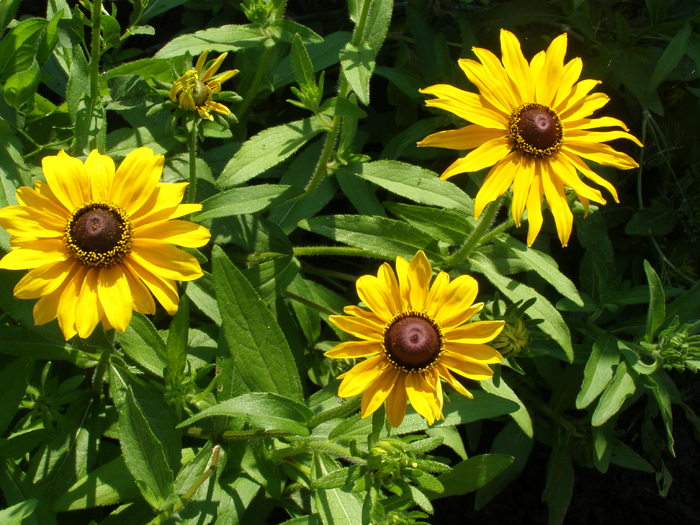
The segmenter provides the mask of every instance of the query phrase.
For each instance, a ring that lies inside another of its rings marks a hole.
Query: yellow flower
[[[457,62],[468,78],[478,89],[480,95],[443,84],[431,86],[420,91],[438,97],[427,101],[426,105],[447,110],[472,123],[459,129],[438,132],[425,137],[418,145],[473,151],[458,159],[444,171],[440,179],[446,179],[460,173],[473,172],[492,166],[475,200],[475,217],[479,217],[485,206],[512,187],[512,216],[519,227],[523,210],[527,210],[529,226],[527,244],[532,245],[542,225],[541,201],[544,194],[554,217],[559,238],[563,246],[567,244],[572,228],[573,217],[568,205],[564,188],[571,187],[587,210],[589,201],[605,203],[600,191],[585,184],[578,174],[607,189],[618,203],[617,191],[609,182],[595,173],[582,159],[629,170],[639,165],[630,157],[604,143],[621,137],[642,146],[622,121],[611,117],[589,118],[592,113],[605,105],[609,99],[604,93],[589,93],[600,81],[588,79],[578,81],[582,68],[581,58],[575,58],[564,64],[568,35],[563,34],[554,39],[546,51],[541,51],[528,63],[523,56],[519,42],[513,34],[502,28],[501,35],[502,60],[486,49],[472,48],[479,61],[461,59]],[[601,131],[593,128],[620,128],[615,130]]]
[[[224,53],[218,57],[210,67],[202,74],[203,69],[209,50],[206,50],[199,56],[195,68],[188,71],[174,82],[171,88],[169,96],[171,100],[185,110],[190,111],[197,110],[202,119],[213,120],[210,111],[215,111],[226,116],[232,112],[225,105],[212,101],[213,96],[221,91],[221,84],[238,73],[238,70],[230,70],[211,78],[218,70],[228,53]]]
[[[503,321],[484,321],[464,324],[483,308],[483,303],[472,304],[478,291],[477,281],[466,274],[451,281],[447,273],[439,272],[431,287],[432,268],[424,253],[419,250],[410,263],[400,256],[396,260],[396,274],[387,262],[379,268],[377,276],[365,275],[359,278],[356,285],[359,297],[370,311],[354,306],[345,307],[345,315],[334,315],[329,318],[337,327],[362,340],[341,343],[324,355],[333,358],[369,357],[340,376],[339,397],[349,397],[362,393],[361,412],[363,417],[370,415],[386,401],[386,411],[389,422],[394,426],[401,425],[407,401],[431,424],[442,418],[443,396],[441,378],[445,380],[460,394],[473,397],[452,373],[477,381],[490,378],[494,372],[486,365],[500,362],[502,355],[485,344],[495,338],[503,327]]]
[[[66,340],[74,336],[89,337],[99,321],[107,329],[126,330],[133,311],[151,314],[155,311],[154,296],[171,315],[177,311],[179,298],[175,281],[195,280],[203,274],[195,257],[173,246],[200,247],[208,242],[210,234],[206,228],[188,221],[172,220],[202,209],[200,204],[181,204],[187,183],[159,183],[165,157],[143,147],[130,152],[116,171],[112,159],[93,150],[84,163],[61,151],[58,155],[46,157],[41,161],[46,182],[35,181],[35,188],[21,187],[16,192],[19,205],[0,208],[0,223],[11,235],[11,251],[0,260],[0,269],[30,270],[14,287],[14,296],[24,299],[39,299],[33,309],[35,324],[40,325],[57,318]]]

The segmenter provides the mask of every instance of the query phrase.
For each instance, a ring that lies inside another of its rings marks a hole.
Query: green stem
[[[189,427],[185,433],[189,436],[209,440],[215,438],[222,441],[243,440],[269,438],[274,438],[288,435],[288,432],[276,431],[255,430],[233,431],[226,431],[222,433],[218,433],[196,427]]]
[[[507,230],[511,228],[515,225],[515,221],[510,216],[507,220],[495,227],[481,238],[480,244],[485,244],[495,237]]]
[[[487,230],[491,224],[498,210],[500,203],[500,199],[489,203],[480,218],[475,228],[462,246],[447,259],[446,266],[450,268],[467,259],[473,250],[477,246],[481,243]]]
[[[293,253],[295,257],[304,256],[334,255],[349,256],[366,257],[369,255],[363,249],[358,248],[339,246],[310,246],[306,247],[293,247]]]
[[[105,341],[102,345],[102,350],[94,372],[92,384],[93,393],[97,398],[101,395],[104,382],[104,376],[109,364],[113,347],[113,341],[114,331],[107,332],[103,332]]]
[[[186,202],[192,203],[196,201],[197,175],[196,164],[197,134],[198,124],[196,115],[192,117],[191,127],[192,125],[188,138],[189,170],[189,183],[187,191]]]
[[[91,45],[89,69],[90,108],[90,118],[93,119],[94,109],[99,97],[99,72],[100,50],[100,25],[102,5],[102,0],[93,0],[91,16]],[[97,148],[98,133],[95,133],[90,139],[90,149]]]

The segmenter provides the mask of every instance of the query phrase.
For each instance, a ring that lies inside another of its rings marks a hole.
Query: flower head
[[[130,152],[116,171],[112,159],[93,150],[84,163],[61,151],[58,155],[45,157],[42,162],[46,182],[35,182],[35,187],[20,187],[16,193],[19,205],[0,208],[0,223],[11,235],[12,250],[0,260],[0,269],[30,270],[14,287],[14,296],[24,299],[38,299],[33,311],[35,323],[41,325],[57,318],[66,340],[74,336],[89,337],[99,321],[107,329],[126,330],[133,311],[152,314],[155,310],[154,296],[171,315],[177,311],[179,299],[175,281],[195,280],[203,274],[196,258],[173,246],[200,247],[208,242],[211,233],[204,227],[178,218],[201,209],[201,204],[181,204],[187,183],[159,183],[165,158],[144,147]]]
[[[359,297],[370,311],[354,306],[344,307],[345,315],[330,316],[330,320],[340,329],[362,340],[341,343],[325,354],[332,358],[368,358],[340,376],[339,396],[348,397],[362,393],[361,412],[363,417],[370,415],[386,401],[386,411],[389,422],[396,427],[403,421],[407,400],[430,424],[442,418],[443,396],[441,379],[445,380],[460,394],[472,397],[465,387],[454,377],[453,373],[476,381],[490,378],[494,372],[486,365],[500,362],[502,358],[499,352],[485,344],[495,338],[502,329],[503,321],[482,321],[465,324],[483,307],[483,303],[472,304],[478,291],[477,281],[465,274],[453,280],[444,272],[439,272],[431,287],[432,268],[424,253],[419,250],[410,263],[400,256],[396,260],[396,274],[387,262],[379,268],[377,276],[365,275],[359,278],[356,285]]]
[[[587,210],[589,202],[606,203],[600,191],[585,184],[578,174],[608,190],[615,200],[619,202],[615,188],[591,169],[583,159],[623,169],[630,169],[639,166],[631,157],[604,143],[621,137],[641,146],[622,121],[611,117],[590,118],[591,114],[605,105],[609,99],[604,93],[589,93],[600,81],[588,79],[579,81],[583,62],[577,57],[564,64],[567,42],[565,33],[554,39],[546,51],[541,51],[528,63],[522,54],[519,41],[511,32],[502,29],[500,34],[502,54],[501,60],[487,49],[473,48],[478,61],[462,58],[457,62],[468,78],[479,90],[479,95],[444,84],[430,86],[420,91],[437,97],[426,101],[426,105],[447,110],[472,123],[459,129],[438,132],[425,137],[418,145],[473,151],[458,159],[443,172],[441,179],[447,179],[457,174],[491,168],[475,200],[475,218],[480,215],[485,206],[512,187],[512,217],[519,226],[523,211],[527,209],[529,227],[527,244],[533,243],[542,225],[541,201],[544,196],[554,217],[560,242],[565,246],[571,234],[573,217],[566,199],[565,187],[571,188]],[[618,128],[603,131],[594,128]]]
[[[223,53],[202,73],[209,51],[205,50],[199,57],[194,69],[189,70],[175,81],[171,88],[169,96],[172,102],[177,104],[186,111],[192,111],[196,110],[203,119],[213,120],[211,110],[227,116],[231,112],[225,105],[213,101],[213,96],[221,91],[221,84],[237,74],[239,70],[229,70],[214,77],[228,53]]]

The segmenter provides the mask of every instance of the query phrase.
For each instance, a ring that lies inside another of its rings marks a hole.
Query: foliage
[[[40,159],[61,149],[82,158],[95,148],[117,159],[140,145],[166,155],[165,180],[190,182],[190,196],[204,208],[189,218],[210,228],[213,242],[195,254],[205,270],[204,278],[181,286],[181,307],[175,317],[135,315],[126,331],[64,341],[55,323],[35,327],[30,302],[11,297],[20,272],[0,271],[0,383],[2,523],[286,523],[290,525],[342,523],[426,523],[441,501],[475,491],[477,507],[485,506],[522,472],[536,441],[550,451],[542,493],[552,524],[564,521],[579,467],[606,471],[611,464],[656,474],[661,493],[672,483],[665,463],[674,456],[673,417],[684,416],[700,431],[688,385],[699,367],[700,288],[697,244],[700,234],[698,122],[700,51],[698,6],[692,0],[594,1],[347,0],[341,1],[228,0],[223,2],[131,0],[127,3],[53,0],[46,5],[8,0],[0,4],[0,206],[16,205],[15,189],[41,178]],[[426,134],[463,124],[445,114],[426,110],[418,88],[444,82],[472,90],[455,65],[475,45],[497,51],[500,27],[517,33],[529,58],[565,29],[569,34],[569,57],[582,56],[585,76],[603,80],[611,109],[643,140],[644,150],[628,148],[641,167],[624,173],[596,167],[620,191],[621,205],[574,207],[574,234],[568,248],[560,248],[547,211],[543,231],[531,249],[525,246],[526,227],[516,228],[506,212],[509,194],[474,221],[473,197],[486,171],[442,181],[437,174],[451,162],[449,151],[414,146]],[[443,421],[431,426],[411,410],[396,430],[386,423],[383,409],[362,420],[358,398],[338,399],[336,376],[351,366],[322,356],[342,338],[327,317],[356,302],[354,279],[399,256],[410,258],[420,249],[439,270],[476,276],[486,308],[482,315],[515,325],[522,348],[510,352],[472,401],[448,392]],[[167,100],[170,86],[204,50],[229,54],[224,69],[240,69],[219,98],[236,116],[201,120]],[[0,249],[10,251],[9,236],[0,229]]]

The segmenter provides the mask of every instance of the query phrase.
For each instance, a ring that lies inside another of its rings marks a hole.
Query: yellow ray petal
[[[198,77],[201,77],[201,73],[208,56],[210,50],[206,48],[200,55],[195,65],[195,70],[197,73]]]
[[[331,358],[352,358],[367,357],[377,355],[381,350],[381,343],[378,341],[347,341],[337,345],[332,349],[324,353],[325,356]]]
[[[77,334],[76,323],[76,315],[80,313],[76,309],[80,288],[87,274],[89,268],[81,265],[76,265],[77,269],[75,275],[71,279],[66,281],[66,285],[61,295],[58,303],[57,314],[58,322],[66,340],[70,339]]]
[[[479,361],[485,364],[492,364],[500,362],[503,359],[501,353],[495,349],[487,345],[481,344],[474,344],[455,342],[448,340],[445,345],[446,352],[451,352],[459,354],[469,358],[475,361]]]
[[[28,272],[16,285],[13,291],[14,296],[21,299],[34,299],[51,293],[62,285],[67,278],[75,271],[74,267],[76,263],[72,260],[65,260],[44,265]]]
[[[516,225],[520,226],[522,214],[525,208],[525,204],[529,193],[535,170],[535,163],[531,160],[522,155],[514,159],[513,165],[514,177],[512,185],[512,190],[511,213]]]
[[[445,379],[456,392],[468,398],[473,399],[474,396],[460,383],[458,379],[453,376],[448,368],[441,363],[437,363],[436,367],[440,376]]]
[[[68,258],[65,252],[65,246],[62,239],[41,239],[23,243],[23,247],[11,250],[0,261],[0,269],[17,270],[33,269],[48,264],[66,260]]]
[[[111,191],[111,200],[119,204],[128,214],[133,215],[143,204],[147,202],[155,190],[162,173],[164,161],[163,155],[156,155],[150,148],[142,147],[129,153],[117,169]]]
[[[477,194],[474,204],[474,217],[478,218],[487,204],[496,200],[504,193],[508,190],[512,183],[516,172],[516,165],[515,161],[520,155],[511,151],[489,171]]]
[[[597,174],[582,160],[577,156],[570,153],[564,150],[560,150],[559,155],[566,158],[575,168],[587,178],[597,184],[603,187],[609,191],[613,197],[615,201],[619,203],[619,200],[617,192],[614,186],[605,179]]]
[[[501,113],[485,107],[480,96],[474,93],[468,92],[447,84],[438,84],[419,90],[421,93],[434,95],[439,98],[426,100],[426,105],[430,107],[437,107],[449,111],[466,120],[475,124],[485,127],[505,130],[508,123],[509,114]]]
[[[431,387],[424,376],[428,372],[407,373],[406,380],[406,390],[408,398],[415,411],[425,418],[429,424],[433,424],[435,420],[435,405],[438,404],[435,389]]]
[[[623,121],[612,117],[599,117],[601,118],[588,119],[588,118],[568,121],[564,127],[566,135],[572,130],[577,129],[590,129],[594,128],[617,127],[621,128],[624,131],[629,131],[629,129]]]
[[[503,75],[493,74],[488,67],[483,64],[484,60],[489,61],[492,56],[498,63],[498,59],[490,52],[479,48],[472,48],[472,50],[483,63],[480,63],[470,59],[459,59],[458,64],[472,84],[474,84],[486,101],[498,111],[505,114],[510,114],[518,104],[514,100],[513,94],[509,92],[509,80],[507,85],[503,83]]]
[[[383,340],[384,324],[376,324],[366,319],[362,319],[354,317],[335,315],[330,315],[329,319],[333,324],[343,331],[361,339],[371,341],[379,341]]]
[[[514,34],[502,28],[500,32],[500,37],[502,56],[502,61],[508,74],[512,80],[515,88],[518,92],[521,103],[534,102],[534,84],[531,77],[530,68],[522,53],[520,43]]]
[[[16,190],[16,196],[19,203],[25,206],[38,211],[42,214],[58,221],[63,221],[64,226],[69,216],[67,210],[53,198],[50,198],[36,190],[26,186],[22,186]],[[2,209],[4,210],[12,207],[7,207]]]
[[[410,288],[408,278],[409,262],[401,256],[397,256],[395,262],[396,275],[399,283],[399,287],[402,303],[405,309],[410,309]]]
[[[75,326],[78,336],[82,338],[86,338],[90,336],[99,322],[98,295],[97,289],[100,270],[96,268],[90,268],[87,273],[80,287],[79,294],[76,303],[76,313]]]
[[[553,108],[558,115],[559,115],[561,119],[563,114],[568,111],[573,111],[582,104],[588,93],[600,83],[600,81],[591,79],[585,79],[575,84],[569,96],[563,100],[560,104]]]
[[[572,231],[573,221],[573,215],[569,207],[563,185],[558,177],[552,171],[552,166],[548,163],[543,163],[544,167],[542,174],[542,178],[544,193],[552,214],[554,218],[558,236],[561,242],[562,246],[566,246]]]
[[[567,130],[566,137],[567,140],[574,140],[578,142],[589,142],[594,143],[605,142],[618,139],[626,139],[630,140],[640,147],[643,147],[642,143],[635,137],[627,132],[615,130],[613,131],[593,131],[577,129]]]
[[[622,169],[630,169],[638,167],[637,162],[628,155],[618,151],[606,144],[602,143],[590,143],[575,141],[566,141],[561,150],[601,164],[613,166]]]
[[[167,245],[146,242],[138,239],[134,239],[132,250],[129,257],[141,266],[146,268],[151,272],[165,279],[171,279],[181,281],[187,281],[194,280],[202,276],[201,268],[198,261],[192,256],[180,249]]]
[[[66,220],[49,213],[44,213],[39,209],[26,206],[8,206],[0,209],[0,225],[8,231],[11,235],[38,238],[52,238],[63,237],[66,223]]]
[[[467,378],[479,381],[492,377],[493,371],[486,365],[480,362],[471,360],[464,356],[454,353],[444,353],[440,359],[440,363],[447,367],[452,371]]]
[[[124,274],[128,282],[132,298],[132,306],[135,311],[144,314],[155,314],[155,303],[153,297],[148,288],[138,276],[133,274],[129,267],[124,266]]]
[[[583,64],[580,58],[576,57],[570,61],[564,66],[561,79],[554,97],[553,106],[556,107],[560,105],[563,101],[571,95],[574,84],[578,81],[581,73]]]
[[[40,298],[34,305],[33,310],[34,323],[38,326],[45,324],[57,318],[58,310],[58,306],[62,295],[70,280],[70,278],[64,280],[58,288],[52,292]],[[77,270],[78,266],[74,268]]]
[[[420,147],[439,147],[460,150],[466,150],[475,148],[488,141],[504,136],[505,131],[500,129],[485,128],[481,126],[472,124],[456,130],[449,130],[437,132],[427,136],[416,145]]]
[[[179,298],[176,284],[173,280],[161,278],[160,276],[154,274],[134,261],[127,258],[122,261],[125,268],[133,274],[138,276],[147,287],[156,299],[170,315],[174,315],[178,311]]]
[[[449,331],[448,337],[450,341],[472,344],[480,344],[489,342],[497,336],[501,331],[504,325],[504,321],[480,321],[471,323],[454,328]]]
[[[168,220],[149,223],[134,229],[134,238],[143,241],[155,243],[159,242],[164,243],[177,245],[190,248],[195,248],[203,246],[208,242],[211,236],[209,230],[202,226],[188,221],[176,220]]]
[[[392,390],[400,371],[393,367],[387,367],[380,376],[377,377],[367,388],[363,393],[361,403],[361,413],[363,418],[368,416],[375,412],[384,402]]]
[[[389,294],[391,296],[394,307],[397,314],[403,310],[403,303],[397,278],[395,273],[391,266],[387,263],[383,263],[379,268],[377,273],[377,277]]]
[[[586,96],[584,100],[577,104],[571,106],[561,113],[559,115],[563,125],[566,129],[568,126],[568,122],[579,120],[590,115],[607,104],[610,100],[608,96],[603,93],[597,92]]]
[[[204,83],[213,75],[216,73],[227,56],[229,52],[225,52],[218,56],[212,64],[206,71],[203,76],[200,77],[200,81]],[[200,67],[197,71],[201,71]]]
[[[457,174],[468,172],[474,172],[493,165],[508,155],[511,150],[509,139],[505,136],[488,141],[472,151],[464,157],[458,159],[444,171],[440,177],[442,180],[447,179]]]
[[[534,174],[527,199],[526,206],[528,217],[528,228],[527,245],[531,246],[540,231],[543,221],[541,207],[543,192],[542,183],[541,168],[539,162],[534,162]]]
[[[341,397],[351,397],[362,392],[383,372],[387,365],[383,355],[378,355],[361,362],[356,365],[342,376],[342,381],[339,386],[338,395]]]
[[[405,383],[406,374],[399,374],[396,380],[393,388],[386,400],[386,416],[390,423],[394,427],[399,427],[403,420],[405,415],[407,397]]]
[[[566,53],[567,43],[567,34],[563,33],[554,39],[550,44],[546,52],[544,63],[541,70],[537,76],[532,75],[536,80],[536,102],[552,107],[555,94],[562,78],[564,57]]]
[[[92,150],[85,161],[85,167],[90,183],[91,200],[98,201],[108,200],[110,197],[112,184],[115,172],[115,165],[113,160],[108,156],[99,154],[98,150]]]
[[[364,275],[357,279],[356,285],[358,296],[380,319],[386,323],[390,322],[401,310],[400,305],[396,305],[391,290],[388,290],[380,279],[373,275]]]
[[[445,285],[439,297],[431,297],[427,304],[427,311],[438,323],[444,331],[445,330],[466,321],[465,317],[473,315],[477,311],[469,308],[475,299],[478,292],[478,284],[474,278],[468,275],[461,275]]]
[[[220,103],[213,101],[205,101],[205,107],[209,110],[213,110],[220,114],[225,115],[231,114],[230,109],[226,106]],[[213,120],[211,117],[208,119]],[[206,113],[209,115],[209,112]]]
[[[570,164],[565,156],[561,155],[556,155],[550,159],[548,164],[550,173],[553,179],[557,179],[566,186],[570,188],[579,196],[601,204],[607,203],[599,191],[585,184],[579,177],[574,167]]]
[[[132,307],[133,301],[128,281],[126,277],[124,268],[120,265],[115,265],[108,268],[101,268],[99,271],[97,291],[98,296],[110,325],[115,329],[121,331],[126,330],[132,315]]]
[[[56,155],[44,157],[41,162],[44,175],[49,186],[59,202],[70,212],[90,200],[89,189],[89,184],[83,163],[79,159],[71,157],[62,150]]]
[[[411,261],[408,269],[409,295],[410,304],[412,309],[419,312],[424,311],[425,301],[427,296],[432,275],[432,268],[430,263],[422,250],[419,250]]]
[[[159,183],[153,193],[140,209],[133,213],[131,218],[134,228],[153,222],[169,219],[179,206],[184,196],[188,183]],[[200,210],[202,205],[197,205]]]

